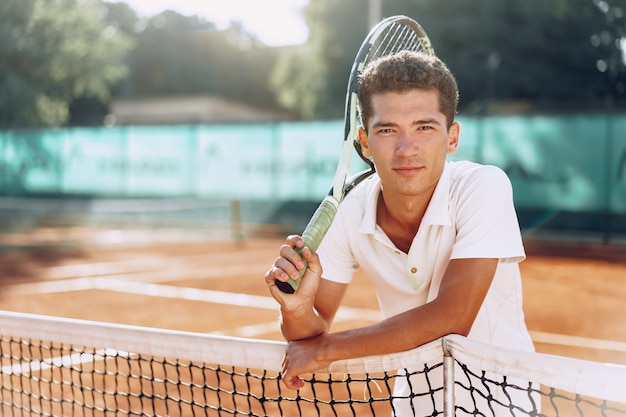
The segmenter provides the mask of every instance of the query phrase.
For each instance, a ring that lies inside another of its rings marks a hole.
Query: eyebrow
[[[436,119],[432,118],[427,118],[429,119],[423,119],[417,120],[413,122],[414,125],[418,125],[431,124],[442,125],[442,123]]]
[[[429,118],[425,119],[419,119],[412,122],[412,125],[419,125],[434,124],[442,126],[442,124],[437,120],[433,118]],[[381,122],[383,121],[375,123],[372,127],[374,128],[383,127],[394,127],[398,125],[397,123],[393,122]]]

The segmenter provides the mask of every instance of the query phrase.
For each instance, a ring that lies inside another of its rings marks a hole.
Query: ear
[[[448,130],[448,145],[447,154],[454,154],[458,147],[460,132],[460,125],[458,122],[454,122]]]
[[[372,156],[371,150],[369,146],[369,142],[367,133],[363,127],[359,127],[357,132],[358,134],[358,138],[363,156],[367,158],[371,158]]]

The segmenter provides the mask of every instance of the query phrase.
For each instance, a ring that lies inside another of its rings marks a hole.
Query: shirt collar
[[[371,179],[371,185],[368,192],[362,220],[359,230],[360,233],[367,234],[374,234],[377,226],[376,223],[377,203],[381,188],[381,181],[378,175],[376,173]]]
[[[449,200],[451,175],[450,171],[449,162],[446,162],[441,176],[438,182],[421,224],[424,225],[439,225],[448,226],[452,224],[449,213]],[[377,203],[381,188],[381,180],[376,174],[372,179],[373,181],[367,196],[363,218],[359,230],[360,233],[367,234],[374,234],[377,226],[376,221]]]
[[[451,170],[449,162],[446,162],[442,173],[422,221],[422,225],[436,225],[449,226],[453,223],[450,218],[449,207],[451,176]]]

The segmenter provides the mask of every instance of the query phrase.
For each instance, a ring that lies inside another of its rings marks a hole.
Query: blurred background
[[[80,228],[128,231],[141,229],[188,232],[197,234],[230,233],[238,237],[261,233],[300,233],[331,184],[343,137],[343,111],[347,78],[356,52],[367,31],[383,17],[402,13],[415,19],[427,30],[436,52],[456,75],[460,89],[459,119],[463,128],[459,152],[450,159],[467,159],[502,167],[512,180],[520,222],[526,238],[566,241],[590,241],[616,245],[626,244],[626,4],[621,0],[374,0],[278,0],[186,1],[2,0],[0,8],[0,245],[17,245],[55,239]],[[356,159],[352,170],[362,168]]]

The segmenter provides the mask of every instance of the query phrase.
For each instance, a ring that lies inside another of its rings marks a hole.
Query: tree
[[[94,97],[102,102],[110,97],[110,86],[125,75],[126,69],[123,63],[123,57],[132,47],[131,41],[114,27],[106,25],[100,18],[101,3],[97,1],[59,0],[5,0],[0,3],[0,37],[4,40],[0,45],[0,87],[3,92],[0,96],[0,126],[11,127],[58,126],[68,122],[70,103],[75,99],[83,97]]]
[[[415,18],[427,31],[437,53],[457,76],[461,94],[460,111],[483,111],[487,102],[523,101],[532,105],[557,109],[568,108],[586,109],[604,107],[606,102],[626,104],[626,53],[623,49],[626,37],[626,9],[618,6],[618,0],[474,0],[390,0],[383,2],[382,16],[404,14]],[[305,47],[281,59],[273,78],[273,86],[283,104],[309,118],[342,118],[346,79],[354,56],[367,30],[367,12],[361,0],[311,0],[304,13],[310,28],[310,41]]]
[[[269,88],[268,80],[275,60],[275,51],[263,45],[239,25],[232,25],[226,29],[219,29],[212,23],[194,16],[184,16],[172,11],[166,11],[149,19],[144,30],[136,34],[137,50],[133,57],[131,73],[128,82],[132,85],[133,95],[145,97],[173,95],[213,94],[262,105],[275,105],[274,95]]]
[[[624,100],[625,94],[626,64],[623,60],[619,42],[626,34],[626,22],[623,10],[603,0],[523,0],[504,2],[493,0],[479,0],[469,3],[459,0],[427,0],[414,5],[408,10],[423,21],[437,52],[457,76],[461,91],[461,109],[480,109],[486,101],[522,100],[541,107],[586,109],[601,106],[605,100]],[[395,3],[407,3],[400,0]]]
[[[287,108],[296,112],[306,119],[323,119],[336,118],[343,115],[346,86],[350,69],[361,41],[367,33],[368,11],[361,6],[361,0],[347,0],[339,2],[332,0],[311,0],[304,12],[310,33],[309,41],[305,46],[291,50],[280,56],[272,80],[272,86],[281,104]]]

